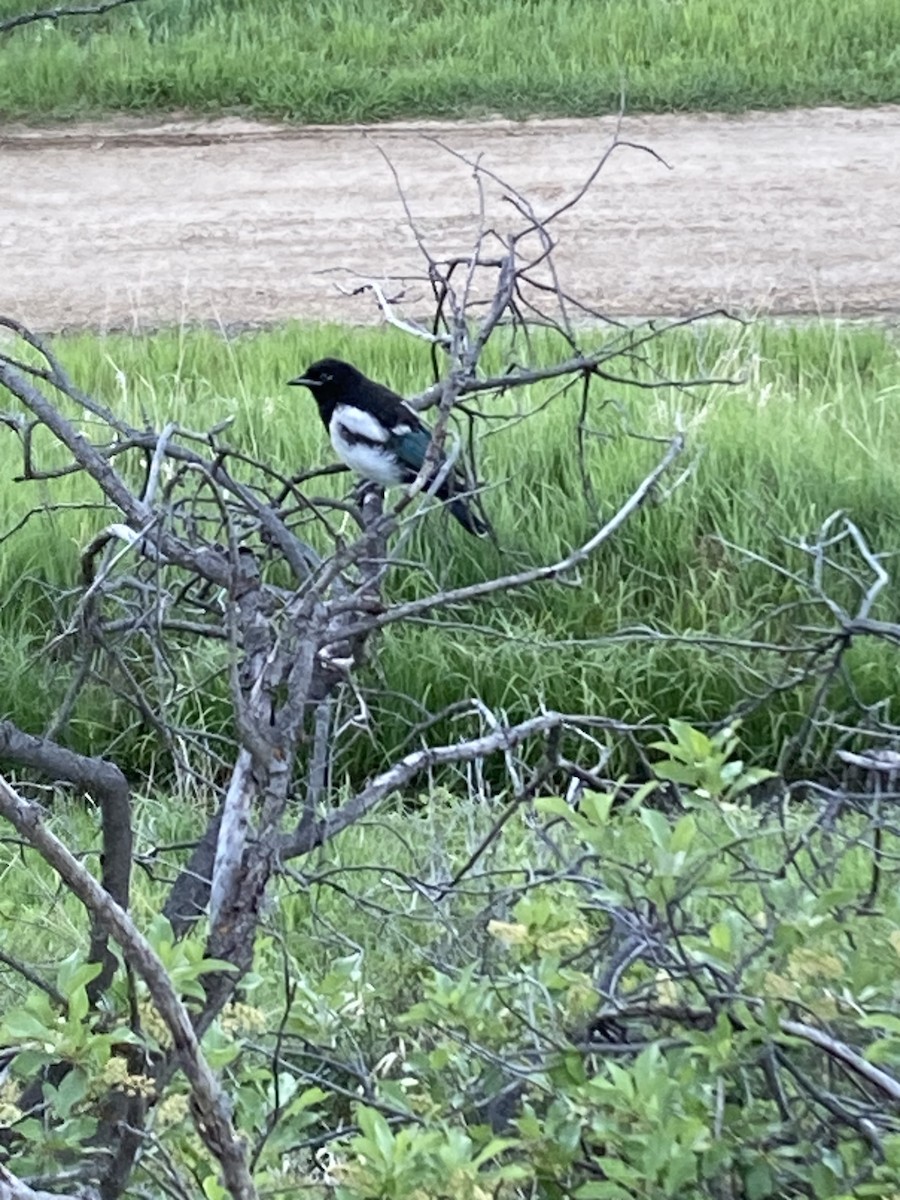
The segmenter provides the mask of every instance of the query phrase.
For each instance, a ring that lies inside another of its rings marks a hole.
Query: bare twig
[[[665,454],[658,464],[641,482],[611,518],[585,542],[557,562],[435,594],[394,606],[385,612],[373,615],[358,626],[352,626],[345,636],[368,631],[401,621],[418,617],[437,608],[450,607],[480,599],[499,592],[506,592],[540,582],[557,578],[584,562],[626,522],[646,501],[661,478],[684,448],[684,437],[680,434],[672,439]],[[339,600],[333,607],[333,612],[347,606]]]
[[[621,728],[620,723],[604,718],[584,718],[553,712],[547,712],[516,725],[497,728],[493,732],[452,745],[430,747],[410,753],[375,778],[362,790],[335,812],[323,818],[304,817],[295,833],[286,836],[281,845],[281,855],[286,858],[304,854],[327,841],[343,829],[357,822],[386,797],[396,791],[421,772],[439,765],[474,761],[495,753],[510,750],[535,735],[570,725],[585,724],[607,729]]]
[[[67,17],[87,17],[100,16],[119,8],[141,2],[141,0],[105,0],[97,5],[62,5],[54,8],[21,13],[13,17],[0,20],[0,34],[37,22],[55,22]]]
[[[70,1192],[65,1194],[57,1192],[52,1193],[42,1190],[36,1190],[10,1172],[4,1165],[0,1163],[0,1200],[98,1200],[98,1194],[94,1188],[81,1188],[75,1193]]]
[[[816,1027],[795,1020],[781,1019],[779,1025],[783,1032],[793,1037],[799,1038],[821,1049],[863,1078],[896,1104],[900,1104],[900,1082],[882,1069],[869,1062],[845,1043],[829,1035]]]
[[[37,987],[47,995],[63,1012],[67,1006],[66,997],[51,983],[14,956],[0,949],[0,963],[8,967],[28,982]]]

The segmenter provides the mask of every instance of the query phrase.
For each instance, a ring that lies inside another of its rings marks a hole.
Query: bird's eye
[[[321,378],[323,382],[331,382],[333,379],[333,374],[326,372],[322,374]]]

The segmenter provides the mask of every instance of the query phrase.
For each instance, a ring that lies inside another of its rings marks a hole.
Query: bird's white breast
[[[354,471],[367,478],[386,486],[394,486],[402,481],[394,455],[382,447],[388,435],[376,419],[362,410],[338,405],[331,418],[329,428],[332,443],[339,458]],[[365,441],[357,440],[364,437]]]

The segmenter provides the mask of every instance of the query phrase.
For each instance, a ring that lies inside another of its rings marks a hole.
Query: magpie
[[[385,486],[409,484],[418,476],[431,442],[432,432],[395,392],[367,377],[349,363],[333,358],[325,358],[314,363],[301,375],[289,381],[289,386],[305,386],[311,390],[338,457],[358,474]],[[440,500],[447,502],[450,512],[469,533],[480,536],[488,533],[488,527],[474,514],[463,494],[470,489],[464,476],[454,465],[445,475],[435,493]],[[432,479],[440,473],[443,459],[437,463]]]

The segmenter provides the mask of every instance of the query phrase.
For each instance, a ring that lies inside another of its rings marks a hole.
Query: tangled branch
[[[539,710],[518,721],[474,697],[437,713],[424,709],[406,744],[366,779],[338,776],[335,757],[370,720],[362,674],[387,627],[423,621],[471,629],[462,607],[563,580],[609,544],[650,500],[661,503],[687,476],[671,477],[687,441],[678,427],[658,439],[658,460],[632,480],[606,520],[599,518],[583,450],[601,382],[684,391],[722,380],[662,377],[647,356],[652,343],[691,321],[623,328],[569,294],[554,265],[555,221],[587,195],[614,150],[632,148],[617,135],[578,191],[546,215],[479,161],[469,159],[482,216],[468,254],[447,258],[430,247],[395,176],[434,307],[430,326],[409,316],[383,281],[364,280],[385,321],[430,345],[435,380],[410,403],[436,410],[431,448],[418,480],[389,505],[377,487],[339,497],[318,495],[333,466],[290,473],[229,443],[227,424],[199,431],[170,421],[160,429],[139,426],[80,389],[50,346],[12,318],[0,318],[14,341],[0,352],[0,383],[16,405],[0,422],[21,453],[21,482],[84,481],[85,502],[103,522],[81,549],[79,587],[50,645],[71,660],[70,684],[39,738],[0,724],[0,756],[22,770],[67,781],[99,801],[103,818],[102,886],[47,829],[37,808],[4,782],[0,811],[86,905],[95,929],[90,956],[106,966],[90,994],[95,1014],[116,966],[104,939],[115,938],[129,967],[145,980],[175,1044],[153,1062],[157,1081],[183,1069],[191,1085],[197,1129],[236,1198],[254,1195],[248,1155],[198,1043],[249,972],[275,875],[307,883],[305,858],[432,773],[456,769],[479,797],[488,761],[505,773],[504,806],[458,871],[396,882],[436,908],[462,894],[506,825],[543,789],[565,796],[566,812],[577,812],[586,792],[641,796],[641,780],[617,784],[607,776],[611,739],[627,742],[652,784],[654,772],[638,736],[646,727],[599,714]],[[474,480],[483,428],[510,420],[499,403],[514,393],[522,420],[574,389],[581,402],[574,430],[591,529],[556,557],[449,588],[429,576],[412,600],[397,597],[392,580],[407,566],[411,531],[434,501],[426,486],[453,420],[469,425],[464,450]],[[553,1056],[572,1048],[596,1055],[598,1030],[609,1054],[631,1055],[659,1031],[647,1032],[647,971],[661,971],[707,1002],[707,1012],[734,1011],[744,977],[691,957],[684,944],[693,934],[681,892],[666,905],[650,904],[636,894],[651,875],[641,863],[614,901],[599,883],[599,851],[564,843],[552,826],[540,829],[544,876],[577,890],[589,912],[603,916],[604,932],[584,951],[599,1000],[589,1028],[540,1032],[523,1007],[521,1052],[497,1063],[486,1046],[477,1050],[507,1081],[502,1104],[482,1095],[491,1122],[504,1128],[512,1104]],[[136,726],[156,737],[175,790],[197,789],[208,819],[168,890],[163,911],[181,937],[208,914],[207,955],[230,966],[203,975],[203,999],[189,1012],[127,913],[132,856],[129,782],[112,760],[77,755],[63,745],[72,715],[89,685],[99,685],[129,706]],[[810,543],[795,546],[811,569],[789,577],[822,619],[789,646],[751,630],[746,639],[716,639],[719,650],[753,649],[777,659],[779,676],[762,681],[764,697],[815,679],[822,687],[792,750],[797,761],[852,639],[870,636],[898,644],[898,627],[874,618],[874,603],[890,582],[886,566],[853,522],[835,513]],[[894,1100],[891,1078],[860,1071],[857,1051],[802,1020],[780,1029],[827,1053]],[[225,694],[226,720],[214,730],[182,716],[176,700],[212,687]],[[489,186],[502,188],[514,223],[506,232],[486,225],[484,195]],[[371,1082],[331,1059],[324,1066],[346,1100]],[[828,579],[853,552],[854,603],[838,603]],[[121,1157],[108,1194],[121,1194],[143,1129]],[[275,1051],[276,1114],[285,1109],[277,1092],[289,1023],[286,1012]],[[516,896],[491,878],[485,917]],[[665,640],[678,636],[644,628],[618,631],[609,637]],[[602,323],[601,345],[589,344],[578,316]],[[452,718],[458,737],[439,741],[434,728]],[[324,1059],[306,1048],[316,1065],[296,1068],[313,1082]],[[507,369],[488,364],[486,350],[498,346]],[[784,861],[791,866],[808,847],[791,844]],[[534,400],[535,385],[548,385],[549,399]],[[653,1020],[673,1016],[656,1003]],[[384,1105],[393,1122],[404,1114]]]

